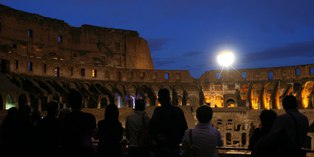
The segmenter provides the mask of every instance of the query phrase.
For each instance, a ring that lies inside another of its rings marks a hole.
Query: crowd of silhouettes
[[[26,95],[21,95],[18,100],[18,107],[13,107],[7,110],[7,114],[2,123],[0,129],[0,150],[1,156],[8,157],[40,156],[55,157],[119,157],[123,155],[121,148],[124,135],[128,141],[128,157],[179,157],[194,149],[193,157],[211,156],[218,157],[216,146],[222,146],[221,136],[219,132],[210,122],[213,116],[213,109],[208,105],[201,105],[196,111],[196,116],[198,120],[198,124],[193,128],[189,129],[183,112],[180,108],[171,104],[171,99],[169,89],[163,88],[158,91],[158,99],[160,106],[156,107],[151,117],[145,112],[145,100],[136,100],[134,111],[126,118],[125,129],[119,120],[119,112],[118,107],[114,104],[106,105],[104,112],[104,118],[97,122],[96,118],[93,114],[82,111],[83,102],[83,98],[79,91],[73,89],[69,91],[67,101],[70,108],[61,108],[60,103],[54,100],[47,103],[47,113],[43,118],[38,111],[29,107]],[[250,139],[249,148],[252,152],[251,157],[270,157],[275,156],[300,157],[305,154],[300,150],[303,145],[309,125],[307,117],[298,111],[296,97],[288,95],[284,98],[282,103],[286,113],[277,117],[277,114],[272,110],[263,110],[260,115],[261,127],[255,129],[253,134]],[[147,148],[148,144],[143,144],[141,140],[147,134],[152,141],[153,147]],[[99,141],[97,147],[93,144],[94,139]]]
[[[288,157],[306,157],[306,152],[301,148],[305,146],[309,124],[308,118],[298,110],[298,102],[295,96],[291,95],[288,95],[283,98],[282,103],[283,108],[285,111],[285,113],[277,117],[276,113],[271,110],[265,110],[261,112],[260,116],[261,124],[261,128],[255,130],[253,135],[250,141],[249,149],[252,149],[251,157],[277,157],[281,156]]]

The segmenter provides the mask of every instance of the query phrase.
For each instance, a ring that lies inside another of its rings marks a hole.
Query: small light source
[[[217,57],[217,60],[219,64],[225,67],[227,67],[233,64],[235,58],[233,53],[229,51],[225,51],[221,52]]]

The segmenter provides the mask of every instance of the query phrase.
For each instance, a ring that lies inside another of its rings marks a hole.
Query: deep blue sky
[[[0,0],[0,3],[16,9],[39,14],[44,16],[63,20],[70,25],[78,27],[83,24],[87,24],[106,27],[126,29],[138,31],[142,37],[148,41],[155,69],[184,70],[189,70],[192,76],[198,78],[207,70],[220,69],[216,61],[216,54],[222,49],[229,49],[234,51],[237,57],[234,66],[236,68],[252,68],[307,64],[314,63],[314,0],[76,0],[75,0]]]

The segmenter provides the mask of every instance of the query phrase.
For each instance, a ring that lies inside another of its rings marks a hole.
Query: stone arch
[[[253,84],[252,87],[250,95],[251,96],[250,99],[252,105],[252,109],[260,109],[262,108],[261,103],[262,105],[261,95],[263,88],[262,84],[260,83],[256,83],[258,84]]]
[[[240,97],[244,104],[248,99],[248,95],[249,85],[248,83],[242,83],[240,86],[239,93]]]
[[[79,86],[77,82],[73,81],[69,81],[69,87],[70,89],[74,89],[78,90],[79,88]]]
[[[312,106],[311,98],[313,91],[314,82],[312,81],[307,81],[304,85],[302,90],[301,93],[301,101],[302,105],[301,107],[305,109],[308,108],[310,107],[308,106]]]
[[[12,77],[11,82],[20,88],[22,88],[22,84],[23,86],[21,79],[20,78]]]
[[[224,99],[222,95],[216,95],[214,99],[215,100],[215,104],[212,105],[216,108],[217,107],[221,108],[224,107]]]
[[[23,78],[21,79],[22,81],[22,85],[24,90],[29,92],[30,93],[37,95],[46,95],[46,94],[45,90],[42,89],[38,84],[38,83],[31,79],[27,78]]]
[[[153,84],[155,85],[151,85],[150,87],[155,96],[156,100],[155,98],[155,104],[154,102],[155,106],[158,106],[159,102],[158,101],[158,92],[161,88],[161,86],[159,85]]]
[[[244,131],[241,135],[241,142],[242,146],[245,146],[247,143],[247,133],[245,132]]]
[[[84,107],[91,108],[97,108],[98,102],[98,95],[92,91],[90,90],[92,85],[88,82],[82,82],[81,85],[80,91],[83,97],[84,103]]]
[[[125,101],[125,87],[121,84],[116,84],[113,88],[113,92],[115,99],[115,103],[118,107],[119,108],[124,108],[126,104]]]
[[[134,84],[130,84],[132,85],[128,85],[126,88],[126,106],[134,108],[137,90],[138,87]]]
[[[54,91],[53,87],[52,87],[45,81],[38,79],[37,81],[40,87],[44,89],[48,94],[50,94],[54,93]]]
[[[5,108],[6,110],[10,109],[12,107],[16,107],[16,101],[15,103],[13,97],[9,94],[7,94],[6,97],[5,103],[6,101]]]
[[[157,95],[156,97],[155,93],[150,86],[146,85],[141,85],[138,91],[140,92],[138,93],[142,98],[143,99],[145,100],[146,104],[146,105],[151,106],[156,106]]]
[[[108,96],[108,104],[110,103],[114,103],[114,96],[111,90],[110,91],[111,88],[111,86],[109,86],[110,88],[110,89],[109,89],[101,84],[102,83],[95,83],[95,87],[100,91],[103,92],[101,93]]]
[[[109,103],[109,96],[107,95],[103,95],[99,96],[99,104],[98,108],[105,108]]]
[[[124,96],[126,92],[125,93],[126,89],[125,85],[121,84],[116,84],[114,87],[114,91],[120,92],[118,93],[121,94],[123,96]]]
[[[89,90],[93,93],[97,95],[99,95],[103,93],[97,88],[95,83],[91,83],[93,84],[90,84]]]
[[[62,97],[65,98],[66,98],[68,94],[68,90],[65,88],[61,82],[58,81],[60,80],[50,80],[47,82],[49,82],[51,86],[55,89],[55,91],[59,92]]]
[[[264,86],[263,97],[262,95],[263,101],[263,105],[265,105],[261,108],[270,109],[277,109],[278,104],[277,106],[276,102],[278,101],[276,101],[277,89],[278,83],[276,82],[267,82]]]
[[[186,106],[187,97],[187,93],[184,87],[182,86],[174,86],[174,90],[177,92],[178,104],[180,106]]]
[[[231,98],[230,98],[226,100],[226,107],[237,107],[237,104],[235,100]]]
[[[293,94],[293,90],[292,86],[293,88],[292,84],[288,83],[284,83],[284,85],[283,83],[279,89],[279,96],[280,94],[279,99],[279,103],[278,107],[277,105],[278,109],[282,109],[282,102],[283,98],[287,95],[291,95]]]

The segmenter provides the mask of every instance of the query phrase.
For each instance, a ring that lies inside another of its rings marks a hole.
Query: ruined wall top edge
[[[32,21],[39,24],[53,26],[57,27],[57,28],[66,30],[69,29],[79,29],[83,31],[95,31],[95,30],[108,32],[117,33],[122,33],[127,35],[134,36],[138,37],[139,35],[138,31],[120,29],[103,27],[101,26],[97,26],[85,24],[81,25],[81,27],[75,27],[71,26],[62,20],[57,19],[48,17],[45,17],[41,15],[22,11],[0,4],[0,17],[3,16],[11,16],[28,21]]]

